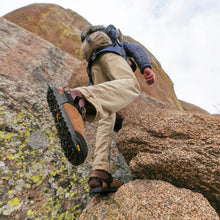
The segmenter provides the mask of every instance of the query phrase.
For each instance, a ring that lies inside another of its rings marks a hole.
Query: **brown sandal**
[[[84,115],[84,109],[80,108],[79,103],[80,97],[73,99],[69,91],[64,89],[59,89],[49,85],[47,93],[47,101],[49,105],[51,111],[58,131],[58,135],[60,139],[61,145],[65,155],[69,162],[76,166],[83,163],[87,157],[88,151],[87,144],[84,133],[83,129],[84,123],[83,119]]]
[[[91,193],[98,194],[96,193],[105,194],[112,193],[116,192],[121,185],[123,185],[123,182],[119,180],[113,178],[112,175],[106,172],[108,175],[108,179],[103,178],[96,176],[92,176],[90,177],[88,182],[90,186],[90,193]],[[94,183],[95,180],[96,184],[94,185],[93,186],[92,182]]]

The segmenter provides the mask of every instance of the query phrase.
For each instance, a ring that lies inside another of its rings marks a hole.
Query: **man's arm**
[[[123,42],[123,46],[128,56],[133,57],[145,79],[146,79],[146,82],[150,85],[154,83],[155,81],[155,75],[152,70],[152,65],[149,57],[147,53],[140,45],[129,42]]]

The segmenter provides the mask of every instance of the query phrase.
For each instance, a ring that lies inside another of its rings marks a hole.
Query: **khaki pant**
[[[89,104],[95,109],[94,114],[89,114],[89,110],[87,117],[88,117],[88,121],[99,120],[98,125],[98,129],[96,137],[95,157],[93,165],[93,169],[101,169],[111,173],[109,161],[111,141],[111,138],[115,121],[115,113],[121,109],[125,107],[134,100],[138,96],[140,92],[140,88],[136,78],[133,72],[128,64],[122,56],[112,53],[105,53],[97,58],[92,67],[91,71],[94,85],[93,86],[83,87],[77,88],[83,95]]]

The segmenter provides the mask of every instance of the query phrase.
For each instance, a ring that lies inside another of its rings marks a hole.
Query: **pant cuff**
[[[95,165],[94,167],[93,165],[93,170],[104,170],[109,173],[111,174],[111,170],[109,165]]]

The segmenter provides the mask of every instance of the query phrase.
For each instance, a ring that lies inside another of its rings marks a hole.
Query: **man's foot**
[[[121,185],[123,185],[123,182],[118,180],[114,179],[111,174],[103,170],[93,170],[88,182],[90,187],[90,193],[94,193],[94,194],[98,193],[105,194],[116,192]]]
[[[87,145],[84,133],[84,124],[83,117],[85,116],[84,99],[81,93],[77,90],[67,90],[50,86],[49,85],[47,93],[47,101],[55,121],[61,143],[61,146],[67,159],[74,165],[78,165],[83,163],[87,157],[88,151]]]

